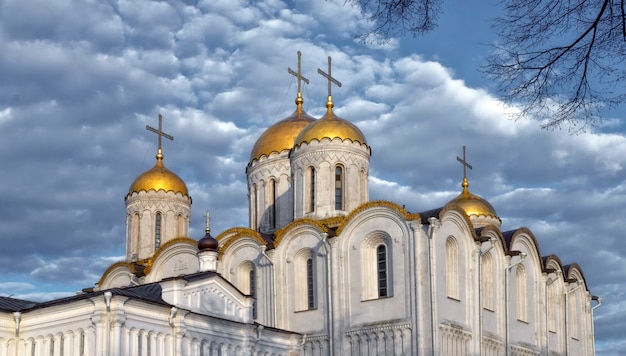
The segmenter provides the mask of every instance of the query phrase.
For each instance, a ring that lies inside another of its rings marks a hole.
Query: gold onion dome
[[[309,143],[314,140],[322,141],[320,139],[327,138],[331,139],[338,138],[343,141],[350,140],[353,142],[358,142],[362,144],[366,144],[365,136],[356,125],[335,115],[332,110],[333,106],[332,98],[329,96],[326,106],[327,110],[326,114],[321,118],[310,124],[298,135],[295,141],[295,147],[305,142]]]
[[[482,198],[471,193],[468,189],[469,184],[467,178],[464,178],[462,185],[463,189],[462,193],[448,203],[446,206],[455,205],[459,207],[469,216],[475,215],[476,216],[485,216],[497,218],[495,210],[489,202]]]
[[[302,106],[303,100],[300,92],[296,100],[297,108],[291,115],[269,127],[258,139],[253,147],[250,157],[250,161],[261,158],[263,155],[268,156],[273,152],[281,153],[284,150],[290,150],[293,146],[294,140],[305,127],[315,120],[303,110]]]
[[[163,155],[160,148],[156,156],[157,161],[154,167],[138,176],[131,185],[129,191],[129,195],[135,192],[155,190],[154,191],[164,190],[165,192],[172,191],[175,193],[180,193],[184,195],[188,195],[188,190],[186,185],[180,177],[166,168],[163,163]]]

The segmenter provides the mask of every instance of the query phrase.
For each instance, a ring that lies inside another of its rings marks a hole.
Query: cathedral
[[[249,227],[233,227],[213,237],[207,212],[205,235],[197,240],[189,237],[191,197],[183,179],[165,167],[161,140],[173,138],[163,131],[160,115],[158,128],[145,127],[159,136],[155,166],[135,178],[124,198],[126,209],[126,259],[110,266],[95,285],[73,296],[40,303],[0,296],[0,356],[95,356],[358,355],[471,355],[482,356],[517,355],[594,355],[593,311],[602,300],[590,294],[581,268],[575,263],[563,263],[556,255],[542,256],[537,239],[527,227],[502,232],[496,209],[486,200],[471,193],[466,173],[460,183],[459,195],[441,207],[414,213],[391,201],[370,201],[368,191],[369,168],[372,149],[362,131],[348,120],[335,115],[331,86],[342,84],[332,76],[331,59],[326,70],[317,70],[329,83],[325,114],[317,119],[306,114],[300,85],[309,81],[302,74],[298,52],[298,70],[287,69],[299,82],[294,113],[266,129],[252,148],[246,171],[248,185]],[[472,168],[464,154],[457,158],[464,170]]]

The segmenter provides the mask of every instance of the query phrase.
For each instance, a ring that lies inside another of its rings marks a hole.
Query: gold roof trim
[[[109,266],[105,271],[100,279],[97,283],[100,287],[101,286],[103,282],[108,276],[112,271],[119,267],[125,267],[129,269],[133,274],[137,272],[133,264],[128,262],[122,261],[118,261]]]
[[[302,218],[295,220],[290,223],[281,229],[275,231],[275,238],[274,245],[278,246],[288,231],[300,226],[307,225],[312,226],[316,228],[320,231],[326,233],[329,231],[328,227],[323,220],[319,220],[308,218]],[[333,220],[332,219],[327,220]]]
[[[219,243],[219,247],[218,258],[221,258],[225,250],[231,245],[238,240],[238,238],[243,236],[250,237],[256,241],[261,245],[267,246],[268,242],[262,237],[260,233],[255,230],[249,228],[243,227],[235,227],[226,230],[219,234],[215,239],[219,242],[224,239],[229,239],[223,244]]]
[[[197,241],[188,237],[177,237],[168,241],[164,244],[159,247],[159,248],[152,257],[148,259],[145,270],[144,271],[145,275],[149,274],[153,265],[153,262],[157,260],[160,255],[170,246],[175,244],[182,243],[188,244],[193,246],[197,248]]]
[[[357,215],[364,211],[374,207],[385,207],[395,211],[403,218],[408,221],[421,220],[421,217],[419,213],[410,213],[404,208],[393,202],[389,201],[381,200],[367,202],[352,210],[350,213],[345,219],[345,220],[338,228],[336,234],[340,235],[343,229],[349,222],[352,219]]]
[[[474,226],[469,217],[462,208],[462,207],[456,204],[451,204],[449,203],[440,211],[439,216],[440,221],[446,213],[450,211],[454,211],[458,212],[465,221],[468,226],[474,240],[478,240],[478,236],[474,227]]]

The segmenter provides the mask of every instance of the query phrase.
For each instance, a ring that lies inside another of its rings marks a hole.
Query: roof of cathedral
[[[455,205],[461,208],[469,216],[475,215],[476,216],[485,216],[498,218],[495,210],[491,204],[486,200],[471,193],[468,189],[469,184],[467,178],[464,177],[462,185],[463,191],[455,198],[446,204],[446,206]]]
[[[61,304],[65,304],[79,300],[87,299],[102,294],[107,291],[111,292],[113,295],[124,296],[149,302],[164,305],[171,305],[162,299],[161,295],[162,289],[159,282],[124,288],[114,288],[106,290],[83,293],[68,297],[38,303],[17,299],[5,297],[0,297],[0,311],[9,311],[13,312],[17,311],[24,312],[37,309]]]
[[[303,101],[301,93],[299,93],[295,101],[297,106],[295,111],[291,115],[269,127],[257,140],[250,154],[250,162],[263,156],[268,156],[274,152],[279,153],[285,150],[289,150],[294,146],[294,141],[300,132],[308,125],[316,119],[306,113],[302,107]]]
[[[334,105],[330,95],[326,104],[327,110],[326,114],[321,118],[313,122],[302,130],[295,140],[295,147],[306,142],[308,143],[314,140],[320,141],[321,139],[326,138],[332,139],[337,138],[341,139],[342,141],[349,140],[353,142],[358,142],[362,144],[366,144],[366,140],[364,135],[356,125],[335,115],[332,109]]]
[[[22,309],[32,307],[38,303],[35,302],[24,300],[8,297],[4,297],[0,296],[0,311],[13,312],[18,311]]]
[[[129,195],[135,192],[155,190],[156,191],[162,190],[166,192],[171,191],[175,193],[180,193],[184,195],[188,195],[188,190],[184,181],[174,173],[166,168],[163,163],[163,155],[161,149],[159,149],[156,158],[157,161],[153,168],[141,174],[134,180],[129,189]]]

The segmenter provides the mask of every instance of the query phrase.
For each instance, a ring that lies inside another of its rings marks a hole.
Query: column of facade
[[[417,330],[427,330],[421,321],[425,319],[424,316],[425,308],[422,307],[424,300],[421,285],[425,285],[425,283],[419,284],[425,273],[423,261],[427,260],[420,255],[420,251],[424,251],[422,237],[420,233],[422,228],[421,220],[408,222],[410,230],[407,239],[409,258],[411,266],[408,270],[409,278],[409,295],[411,303],[410,305],[411,309],[410,313],[411,325],[416,325],[415,337],[411,338],[411,348],[416,352],[420,352],[423,344],[426,343],[425,337],[427,333],[421,332],[417,332]]]
[[[126,320],[125,315],[116,314],[113,318],[112,322],[113,322],[111,341],[109,348],[113,355],[122,355],[122,327]]]
[[[148,343],[150,344],[149,351],[150,349],[150,352],[148,356],[152,356],[157,354],[158,342],[157,336],[155,332],[150,332],[148,339]]]
[[[75,333],[74,331],[70,331],[64,335],[63,343],[63,347],[64,353],[61,355],[75,355],[76,353],[74,346]]]
[[[91,317],[91,320],[95,328],[95,355],[103,355],[103,337],[104,333],[105,321],[106,317],[102,314],[96,314]]]

